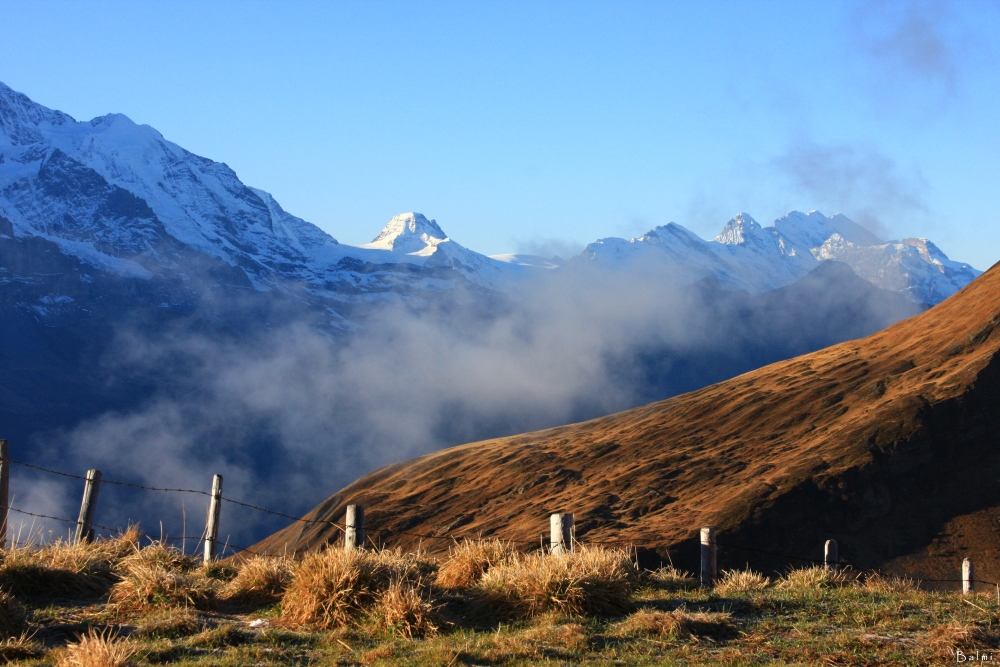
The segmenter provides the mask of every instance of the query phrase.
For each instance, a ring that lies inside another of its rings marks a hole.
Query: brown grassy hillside
[[[314,509],[307,517],[342,522],[346,503],[365,505],[370,537],[409,548],[419,539],[399,531],[438,536],[482,535],[537,542],[553,511],[574,511],[580,541],[626,540],[694,569],[693,539],[699,525],[717,525],[720,542],[785,554],[819,557],[824,539],[837,538],[842,558],[862,567],[902,568],[920,577],[953,576],[963,555],[977,558],[982,578],[1000,579],[1000,486],[1000,264],[954,297],[926,312],[872,336],[776,364],[685,395],[583,423],[460,446],[377,471],[353,483]],[[272,552],[309,550],[338,539],[339,530],[322,524],[295,524],[255,546]],[[720,551],[720,566],[784,567],[788,560],[726,547]],[[423,546],[444,550],[447,541],[429,540]]]

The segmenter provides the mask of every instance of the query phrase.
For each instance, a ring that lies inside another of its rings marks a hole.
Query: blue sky
[[[482,253],[577,250],[599,237],[635,235],[674,220],[709,238],[737,211],[746,210],[764,224],[792,209],[846,213],[887,237],[928,236],[952,257],[984,269],[1000,259],[1000,123],[1000,2],[577,2],[54,2],[5,0],[0,9],[5,29],[0,45],[0,80],[41,103],[83,119],[119,111],[196,153],[230,164],[245,183],[271,191],[284,207],[348,243],[369,242],[392,213],[415,210],[435,218],[453,239]]]

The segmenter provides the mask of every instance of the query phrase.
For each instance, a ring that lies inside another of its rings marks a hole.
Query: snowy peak
[[[388,250],[406,254],[431,252],[440,244],[449,240],[448,236],[441,229],[434,220],[427,219],[423,214],[411,212],[394,215],[371,243],[361,246],[366,248]]]
[[[728,245],[741,245],[745,244],[750,236],[763,228],[747,213],[739,212],[734,218],[730,220],[719,234],[715,237],[714,241]]]
[[[790,245],[802,251],[817,248],[835,234],[852,243],[867,246],[884,244],[885,242],[863,227],[840,213],[827,218],[821,212],[814,210],[807,213],[793,211],[775,221],[774,228]]]
[[[779,288],[801,279],[823,261],[832,260],[848,264],[858,276],[881,288],[901,292],[916,303],[933,305],[953,294],[977,277],[980,273],[969,265],[949,260],[941,250],[925,239],[907,239],[901,242],[887,243],[865,228],[840,214],[828,217],[817,211],[806,213],[793,211],[764,228],[745,212],[737,214],[712,241],[705,241],[676,223],[659,227],[635,239],[607,238],[590,244],[584,252],[585,259],[611,265],[658,262],[691,283],[713,275],[725,288],[760,293]]]
[[[0,82],[0,141],[6,139],[9,145],[23,145],[41,142],[42,138],[37,129],[41,124],[60,125],[76,122],[73,118],[59,111],[54,111],[34,102],[24,94],[17,92]]]

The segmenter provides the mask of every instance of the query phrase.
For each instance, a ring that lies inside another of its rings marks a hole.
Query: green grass
[[[77,637],[94,630],[116,635],[137,650],[131,661],[137,665],[401,665],[405,666],[514,665],[904,665],[953,664],[957,648],[967,655],[992,650],[1000,663],[1000,609],[995,592],[972,595],[917,590],[911,583],[888,580],[860,582],[848,577],[836,581],[805,573],[766,586],[732,584],[721,590],[701,590],[675,573],[627,574],[630,602],[625,606],[582,605],[576,609],[604,609],[607,615],[567,611],[559,605],[516,607],[524,613],[511,615],[502,604],[490,619],[492,587],[505,579],[494,576],[485,589],[472,579],[463,587],[434,587],[435,563],[424,555],[406,574],[431,610],[434,630],[417,636],[404,625],[386,623],[386,610],[375,602],[359,604],[336,627],[295,623],[279,601],[247,602],[245,595],[226,600],[225,588],[236,572],[200,572],[185,560],[164,566],[204,588],[215,586],[211,604],[186,604],[184,595],[167,596],[131,606],[111,602],[111,592],[98,597],[92,588],[75,586],[46,588],[43,595],[13,579],[32,554],[16,554],[17,569],[9,568],[10,596],[16,600],[18,634],[0,638],[0,662],[29,665],[55,665]],[[109,559],[100,577],[111,577],[112,587],[128,578],[129,554]],[[600,569],[574,575],[594,592]],[[267,619],[269,627],[250,628],[254,619]],[[379,588],[368,597],[377,601],[384,590]],[[565,576],[553,590],[565,590]],[[518,573],[535,562],[527,558]]]

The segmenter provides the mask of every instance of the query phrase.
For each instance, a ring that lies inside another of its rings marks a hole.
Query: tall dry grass
[[[9,637],[0,642],[0,659],[5,663],[10,663],[14,661],[40,657],[44,654],[45,647],[38,641],[34,637],[34,632],[25,631],[18,635]]]
[[[288,558],[255,555],[237,564],[237,575],[223,586],[219,594],[221,599],[247,605],[265,605],[274,603],[281,598],[291,580],[295,565],[294,561]]]
[[[671,591],[680,591],[698,587],[699,583],[693,574],[679,569],[671,565],[644,573],[644,577],[647,582],[658,588]]]
[[[776,589],[804,593],[820,591],[826,589],[843,587],[856,582],[858,578],[858,574],[848,569],[828,569],[818,566],[804,568],[792,569],[776,584]]]
[[[770,579],[764,575],[748,569],[744,570],[725,570],[715,586],[715,592],[721,595],[756,593],[764,590],[771,585]]]
[[[622,614],[632,608],[631,596],[638,582],[638,573],[630,553],[624,550],[595,547],[580,547],[577,551],[559,557],[538,553],[522,556],[491,568],[484,574],[477,587],[495,603],[507,606],[517,614],[532,616],[551,611],[570,615],[589,614],[602,616]]]
[[[378,605],[392,585],[405,586],[418,590],[426,590],[434,565],[419,554],[406,554],[399,550],[352,550],[330,549],[324,552],[307,554],[294,570],[281,602],[283,620],[292,625],[311,627],[324,630],[345,626],[378,611]],[[385,600],[395,599],[391,596]]]
[[[862,586],[867,591],[884,594],[912,592],[919,589],[919,585],[917,581],[907,576],[883,575],[877,573],[868,575],[864,580]]]
[[[195,560],[176,549],[159,542],[140,548],[136,546],[131,553],[120,560],[116,569],[121,580],[110,589],[110,602],[119,612],[139,611],[158,606],[182,606],[189,605],[201,608],[211,607],[218,593],[221,583],[207,576],[205,572],[197,569]]]
[[[468,588],[474,586],[492,566],[507,564],[516,560],[517,553],[511,543],[498,540],[474,540],[466,539],[450,547],[448,559],[440,565],[437,575],[436,584],[444,588]]]
[[[418,582],[398,580],[393,582],[379,595],[376,613],[377,625],[384,630],[399,630],[409,638],[424,636],[436,632],[437,628],[434,619],[436,609],[430,600],[426,590]]]
[[[138,653],[138,648],[134,641],[121,638],[110,629],[100,632],[92,628],[89,633],[80,637],[77,642],[69,644],[63,650],[57,662],[57,667],[127,667],[134,664],[132,658]]]
[[[0,589],[17,595],[66,597],[71,596],[91,597],[104,595],[117,579],[116,568],[122,557],[137,547],[140,533],[138,526],[131,526],[122,535],[108,539],[100,539],[92,543],[73,544],[62,540],[43,546],[31,544],[13,547],[0,553]]]

